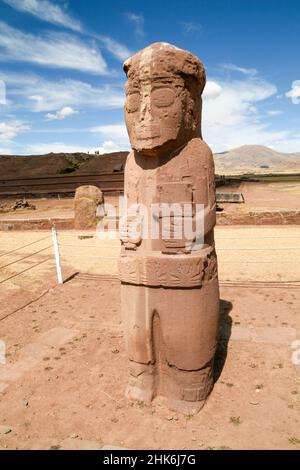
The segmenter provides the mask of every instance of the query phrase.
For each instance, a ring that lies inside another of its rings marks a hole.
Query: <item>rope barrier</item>
[[[58,232],[58,234],[60,237],[64,236],[69,237],[73,237],[75,236],[93,238],[97,237],[97,235],[94,230],[90,232],[75,232],[71,230],[68,230],[69,233],[65,232]]]
[[[50,257],[45,260],[39,262],[34,265],[31,266],[22,271],[11,276],[1,281],[0,280],[0,284],[1,284],[26,272],[33,268],[50,260],[52,259]]]
[[[97,255],[74,253],[78,248],[101,249],[115,249],[119,250],[120,246],[119,240],[114,239],[114,243],[105,243],[105,240],[101,240],[95,233],[91,234],[87,232],[74,232],[70,233],[62,232],[55,232],[63,242],[63,237],[78,237],[82,239],[75,243],[70,240],[71,243],[57,243],[57,247],[73,248],[70,254],[60,254],[58,255],[66,261],[69,258],[91,259],[95,261],[100,260],[118,260],[119,256],[105,256]],[[259,252],[263,251],[270,252],[300,251],[300,246],[285,246],[276,248],[250,247],[244,247],[240,248],[232,247],[218,247],[217,251],[224,252],[228,251],[245,252]],[[242,260],[244,259],[232,260],[224,260],[219,264],[240,264],[241,266],[254,264],[273,265],[277,263],[281,265],[298,263],[297,259],[293,259],[288,261],[282,260],[262,259]],[[269,239],[285,241],[286,239],[300,240],[300,233],[299,236],[273,236],[251,237],[223,237],[217,238],[218,243],[227,240],[237,240],[241,241],[248,240],[257,241],[265,239]],[[33,253],[28,254],[18,259],[0,267],[0,270],[29,258],[50,249],[52,244]],[[5,253],[1,254],[0,258],[17,252],[25,248],[51,238],[51,234],[44,237]],[[48,257],[46,259],[30,266],[23,270],[1,281],[1,284],[22,274],[52,259]],[[225,285],[238,285],[237,282],[229,281],[219,281]],[[85,244],[84,240],[90,239],[94,237],[94,243]],[[255,285],[250,281],[240,281],[245,285]],[[288,287],[287,281],[275,281],[278,283],[284,284]],[[289,281],[295,283],[296,281]]]
[[[41,241],[43,241],[49,238],[51,238],[50,234],[49,236],[42,238],[36,241],[32,242],[28,244],[18,248],[5,253],[0,255],[0,258],[7,255],[15,252],[20,250],[24,248],[40,242]]]
[[[88,245],[85,244],[79,247],[82,248],[114,248],[118,248],[122,245]],[[79,246],[80,245],[74,244],[63,244],[59,243],[59,246],[62,247],[74,247],[78,248]]]
[[[235,280],[237,281],[229,280],[225,280],[219,279],[219,283],[221,286],[228,287],[233,287],[241,285],[241,286],[246,287],[251,287],[255,288],[264,286],[265,287],[272,287],[276,288],[278,286],[283,286],[287,288],[292,287],[299,287],[300,289],[300,281],[295,280],[291,281],[282,281],[278,280],[274,281],[252,281]]]
[[[299,239],[300,241],[300,229],[299,232],[299,236],[271,236],[253,237],[220,237],[216,236],[216,239],[223,240],[252,240],[271,239]]]
[[[24,257],[12,262],[2,266],[0,266],[0,270],[17,263],[25,259],[29,258],[46,250],[52,248],[52,245],[49,246],[38,251],[34,253],[27,255]]]
[[[251,240],[272,239],[299,239],[300,241],[300,228],[299,230],[299,236],[272,236],[252,237],[221,237],[215,236],[219,240]],[[64,236],[68,237],[81,236],[86,236],[90,238],[90,237],[97,238],[101,240],[97,235],[91,235],[89,236],[86,232],[84,233],[78,233],[80,232],[74,233],[64,233],[58,232],[59,237],[64,237]]]
[[[70,254],[72,255],[66,254],[60,254],[61,257],[79,257],[84,258],[101,259],[118,259],[118,257],[112,257],[96,256],[84,256],[77,254]]]
[[[239,261],[231,260],[222,260],[222,263],[233,263],[254,264],[260,263],[263,264],[269,264],[278,263],[280,264],[285,263],[289,264],[294,263],[299,263],[299,260],[284,261],[278,260],[269,261],[261,260],[253,261],[237,260]]]
[[[275,248],[226,248],[218,247],[217,250],[228,251],[281,251],[300,250],[300,247]],[[76,244],[61,244],[60,242],[59,246],[61,247],[90,248],[118,248],[121,246],[119,245],[84,245],[80,246]]]
[[[300,247],[296,247],[278,248],[236,248],[223,248],[219,247],[218,246],[217,251],[223,250],[221,251],[283,251],[300,250]]]

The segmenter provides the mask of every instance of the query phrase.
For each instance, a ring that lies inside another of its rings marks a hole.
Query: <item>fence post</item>
[[[4,341],[0,340],[0,363],[1,365],[5,365],[6,363],[6,345]]]
[[[55,227],[52,227],[52,235],[54,250],[54,255],[55,259],[57,276],[58,282],[59,284],[63,284],[62,274],[60,260],[59,247],[58,243],[57,232]]]

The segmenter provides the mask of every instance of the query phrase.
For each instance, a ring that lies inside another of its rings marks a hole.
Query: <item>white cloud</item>
[[[265,145],[283,151],[290,152],[299,151],[300,145],[299,139],[294,136],[289,130],[276,131],[263,121],[263,115],[255,104],[263,102],[276,93],[276,87],[272,84],[263,80],[254,78],[245,78],[244,80],[234,81],[213,81],[221,87],[221,92],[213,97],[213,93],[204,99],[203,108],[203,134],[204,138],[212,148],[214,152],[218,152],[227,150],[247,144],[256,144]]]
[[[254,68],[247,68],[238,66],[234,64],[224,64],[222,65],[225,70],[236,72],[246,75],[250,76],[254,76],[258,74],[258,71]]]
[[[102,146],[92,148],[74,144],[75,145],[67,144],[62,142],[42,143],[38,143],[30,144],[22,148],[22,154],[27,155],[41,155],[51,153],[73,153],[78,152],[94,154],[96,151],[100,154],[122,151],[127,150],[116,142],[109,140],[103,142]],[[2,153],[0,148],[0,154]]]
[[[213,81],[207,81],[204,90],[203,95],[203,99],[214,99],[218,97],[221,93],[222,91],[222,87],[217,83]]]
[[[292,88],[286,93],[285,94],[286,97],[291,98],[292,102],[295,104],[300,104],[300,80],[297,80],[292,83]]]
[[[123,92],[116,90],[110,85],[105,85],[101,87],[94,87],[88,83],[71,80],[64,80],[54,85],[52,90],[49,83],[42,83],[34,95],[29,95],[29,99],[33,102],[33,111],[39,111],[54,110],[63,105],[74,105],[87,107],[106,108],[122,108],[124,101],[124,96]]]
[[[256,114],[260,113],[259,112],[257,108],[258,107],[252,106],[249,107],[249,112]]]
[[[46,119],[49,120],[63,120],[66,118],[79,113],[71,107],[67,106],[59,110],[55,113],[50,113],[46,114]]]
[[[98,39],[113,56],[122,61],[125,61],[128,57],[132,55],[132,51],[129,49],[124,45],[113,39],[109,37],[101,35],[93,35],[94,38]]]
[[[137,14],[133,12],[128,12],[127,11],[126,16],[130,22],[134,25],[135,33],[136,35],[140,37],[144,37],[145,36],[144,27],[144,18],[142,14]]]
[[[0,122],[0,141],[4,142],[8,142],[10,141],[20,133],[26,131],[30,129],[30,126],[21,121],[11,121],[9,122]]]
[[[283,134],[280,139],[276,140],[275,138],[270,144],[269,147],[275,150],[288,153],[299,153],[300,155],[300,138],[286,131],[287,132],[283,132]]]
[[[98,133],[107,137],[114,139],[118,139],[123,140],[128,139],[128,136],[126,126],[123,124],[115,124],[111,125],[102,125],[90,128],[90,132],[94,133]]]
[[[112,125],[102,125],[90,128],[90,132],[94,133],[98,133],[104,142],[101,145],[99,152],[102,153],[113,152],[123,150],[130,150],[130,145],[126,127],[124,124],[116,124]]]
[[[43,36],[37,36],[22,32],[0,21],[0,60],[11,61],[23,61],[49,67],[72,69],[102,75],[107,73],[107,66],[99,50],[92,44],[88,44],[69,34],[49,32]]]
[[[41,155],[53,152],[54,153],[73,153],[77,152],[88,153],[88,152],[92,153],[90,148],[84,146],[73,144],[75,145],[67,144],[60,142],[53,142],[51,143],[36,143],[27,145],[22,151],[22,154],[28,155],[31,154]]]
[[[58,5],[46,0],[1,0],[5,3],[9,5],[15,9],[19,11],[31,14],[40,19],[57,25],[64,26],[71,29],[75,31],[81,31],[82,27],[79,21],[76,20],[69,15]]]
[[[0,155],[11,155],[13,153],[11,149],[9,148],[4,148],[0,147]]]
[[[183,35],[186,36],[191,34],[198,33],[202,30],[202,25],[197,23],[191,22],[181,21],[180,23]]]
[[[122,108],[124,103],[125,97],[123,87],[118,87],[108,84],[97,87],[82,81],[69,79],[57,81],[50,81],[33,74],[29,75],[5,74],[0,75],[6,82],[10,92],[10,96],[17,102],[19,107],[24,107],[35,112],[41,112],[56,111],[61,108],[66,107],[73,107],[78,109],[87,108],[100,108],[105,109]]]
[[[0,105],[5,105],[6,103],[6,86],[4,81],[2,80],[0,80]]]
[[[97,133],[101,136],[102,143],[99,142],[99,146],[93,148],[74,144],[66,144],[62,142],[38,143],[30,144],[22,148],[22,154],[43,154],[52,152],[55,153],[63,152],[68,153],[78,152],[93,153],[97,151],[101,154],[120,151],[129,150],[130,148],[126,127],[122,124],[117,124],[115,125],[110,125],[98,126],[94,128],[88,129],[90,132]]]
[[[81,33],[99,40],[102,44],[113,56],[122,61],[128,58],[132,53],[126,46],[107,36],[87,32],[82,24],[59,6],[47,0],[1,0],[3,1],[15,9],[19,11],[31,14],[41,20],[57,25],[63,26],[74,31]]]
[[[99,152],[99,154],[102,154],[116,152],[121,151],[128,150],[128,147],[125,147],[113,141],[109,140],[110,141],[104,141],[102,145],[97,149]]]
[[[221,92],[217,94],[214,99],[204,99],[204,115],[206,126],[212,127],[213,125],[224,126],[231,126],[248,121],[249,115],[251,112],[251,108],[257,102],[263,101],[276,93],[276,87],[272,84],[262,80],[255,80],[248,79],[237,81],[228,81],[224,82],[214,81],[221,88]]]
[[[279,110],[268,110],[267,113],[269,116],[277,116],[282,114],[283,112]]]
[[[4,82],[11,85],[20,85],[33,84],[39,78],[38,75],[36,75],[32,73],[28,73],[26,74],[22,73],[6,72],[0,71],[0,79]]]

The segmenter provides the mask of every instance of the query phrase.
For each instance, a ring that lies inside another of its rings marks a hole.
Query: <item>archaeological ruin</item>
[[[193,413],[201,409],[213,388],[213,369],[219,321],[219,292],[217,262],[214,241],[214,228],[216,221],[215,182],[213,157],[210,149],[202,139],[201,126],[202,93],[205,85],[205,70],[200,60],[190,53],[165,43],[154,43],[125,61],[124,70],[127,76],[125,112],[125,119],[132,149],[128,157],[125,169],[125,195],[129,206],[136,205],[136,215],[128,215],[121,231],[122,248],[119,263],[119,272],[121,281],[122,312],[126,336],[129,367],[129,374],[126,396],[130,399],[149,403],[157,396],[162,397],[170,408]],[[143,226],[143,215],[138,206],[149,208],[153,205],[174,205],[183,211],[169,215],[170,231],[164,230],[165,214],[160,211],[158,216],[159,236],[155,237],[132,234],[131,227]],[[198,217],[203,218],[202,245],[194,245],[195,239],[186,235],[182,230],[187,218],[195,226]],[[185,206],[192,208],[187,216],[184,211]],[[203,208],[199,217],[198,206]]]

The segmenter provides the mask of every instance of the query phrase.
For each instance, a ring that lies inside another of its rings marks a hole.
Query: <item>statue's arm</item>
[[[204,236],[208,234],[214,227],[216,223],[216,206],[215,183],[215,173],[213,156],[210,147],[204,142],[199,140],[198,144],[199,164],[199,168],[193,177],[193,201],[196,205],[196,208],[194,218],[201,214],[200,207],[203,206],[203,213],[202,213],[204,229]]]
[[[136,212],[137,210],[137,191],[135,181],[138,177],[133,151],[131,151],[127,158],[125,170],[124,195],[123,213],[120,218],[119,229],[121,243],[125,248],[134,249],[141,243],[141,236],[140,221]]]

